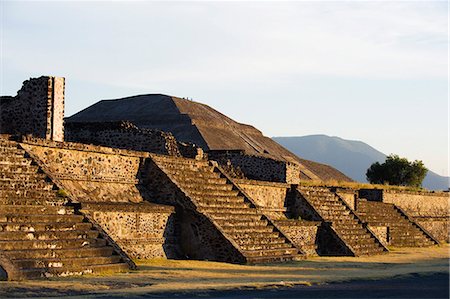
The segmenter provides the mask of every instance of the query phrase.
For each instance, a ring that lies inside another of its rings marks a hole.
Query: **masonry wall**
[[[278,183],[262,181],[242,179],[236,179],[232,181],[243,189],[248,196],[250,196],[256,204],[262,207],[268,208],[281,209],[285,209],[285,204],[287,192],[290,186],[290,185],[283,183]]]
[[[145,188],[140,182],[141,168],[149,154],[144,153],[73,143],[63,143],[28,137],[24,137],[20,144],[26,151],[39,165],[59,188],[63,189],[72,202],[81,203],[82,210],[89,219],[103,230],[118,245],[129,255],[136,258],[169,257],[175,256],[176,239],[174,227],[174,209],[170,207],[151,204],[146,203],[152,199]]]
[[[300,220],[288,219],[286,220],[278,220],[274,221],[278,229],[285,235],[298,247],[309,256],[313,256],[317,255],[318,243],[318,230],[321,224],[321,221],[310,221]]]
[[[182,156],[176,140],[172,134],[156,130],[146,129],[136,127],[133,123],[126,121],[119,122],[92,122],[86,123],[72,122],[66,123],[66,141],[105,146],[116,148],[126,149],[138,151],[143,151],[160,154],[165,154],[175,156]]]
[[[70,143],[48,142],[43,140],[29,138],[22,141],[21,146],[34,158],[41,163],[44,169],[50,173],[53,180],[59,182],[72,198],[79,202],[142,202],[143,198],[138,188],[138,177],[141,160],[145,158],[145,153],[134,153],[106,148]]]
[[[337,188],[334,190],[339,197],[343,199],[343,200],[352,210],[356,210],[357,198],[357,194],[358,194],[357,190],[348,189],[342,188]]]
[[[63,121],[64,115],[64,98],[65,78],[43,76],[38,78],[33,78],[24,82],[22,87],[14,97],[0,97],[0,133],[18,135],[30,135],[51,140],[60,141],[64,141],[64,125]]]
[[[374,190],[366,189],[364,190],[360,190],[359,197],[369,200],[378,201],[394,204],[404,210],[409,216],[413,217],[415,221],[423,227],[439,240],[448,242],[450,241],[449,232],[450,213],[449,198],[449,192],[416,192],[393,190]]]
[[[248,155],[241,151],[210,151],[208,154],[210,159],[218,161],[219,164],[225,168],[230,162],[233,167],[239,169],[247,179],[295,184],[299,183],[300,177],[300,167],[293,163],[283,161],[279,161],[268,157],[252,155]]]
[[[83,211],[91,216],[103,229],[130,257],[138,259],[163,258],[175,258],[179,256],[178,239],[178,231],[173,207],[147,203],[136,204],[108,203],[82,204]]]

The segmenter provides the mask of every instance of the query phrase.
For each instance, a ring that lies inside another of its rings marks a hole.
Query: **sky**
[[[10,1],[0,0],[1,50],[0,95],[15,95],[25,79],[45,75],[66,77],[66,117],[71,115],[102,99],[112,99],[138,94],[159,93],[188,98],[207,104],[239,122],[253,125],[267,136],[298,136],[322,134],[365,142],[386,154],[394,153],[412,160],[422,160],[428,168],[442,175],[449,175],[449,141],[448,68],[449,26],[447,1],[293,1],[230,1],[226,2],[212,1],[78,1],[74,2]]]

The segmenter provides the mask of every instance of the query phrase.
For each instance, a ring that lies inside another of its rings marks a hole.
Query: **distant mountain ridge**
[[[290,137],[273,137],[274,140],[295,154],[302,158],[315,161],[329,165],[336,168],[356,181],[363,182],[367,182],[365,175],[368,168],[373,162],[385,162],[386,155],[367,144],[361,141],[348,140],[337,137],[332,137],[325,135],[308,135],[310,136]],[[423,184],[424,187],[431,190],[445,190],[449,188],[449,178],[437,174],[429,170]]]

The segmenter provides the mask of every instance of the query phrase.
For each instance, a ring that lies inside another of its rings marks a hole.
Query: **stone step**
[[[336,230],[344,232],[348,234],[355,234],[359,232],[367,232],[363,225],[354,223],[356,224],[343,225],[339,225],[333,224],[333,226]]]
[[[160,163],[179,164],[190,165],[197,165],[208,166],[210,161],[192,159],[186,158],[177,157],[169,156],[164,156],[158,155],[160,156],[152,156],[152,160],[153,160]]]
[[[231,184],[207,184],[206,182],[202,183],[194,183],[183,181],[178,181],[178,182],[183,189],[190,191],[197,191],[202,192],[207,191],[205,192],[214,191],[229,191],[233,190],[233,185]]]
[[[0,178],[0,189],[3,190],[7,190],[26,189],[47,190],[52,190],[53,188],[53,183],[47,182],[45,180],[35,181],[28,181],[6,180],[1,180]]]
[[[362,225],[353,214],[351,214],[344,217],[328,217],[329,221],[330,221],[334,224],[343,226],[347,225],[351,226],[354,225],[358,225],[362,226]]]
[[[273,249],[265,250],[267,249],[261,250],[248,250],[244,251],[244,256],[247,257],[254,257],[273,256],[294,255],[298,255],[298,250],[295,248],[290,247],[292,248],[280,249]]]
[[[40,278],[45,278],[63,276],[70,276],[88,274],[114,273],[119,272],[124,272],[129,271],[129,266],[125,263],[114,263],[116,264],[92,265],[87,265],[82,267],[78,266],[57,268],[49,268],[45,269],[39,268],[23,269],[21,274],[27,279]]]
[[[36,205],[57,206],[62,206],[66,204],[68,199],[60,197],[48,198],[39,198],[25,197],[27,198],[19,197],[12,197],[4,198],[0,197],[0,205],[15,205],[32,206],[29,208],[33,208],[31,207]]]
[[[240,202],[223,202],[223,203],[215,201],[214,200],[210,201],[198,200],[198,205],[202,208],[209,208],[224,209],[228,208],[239,209],[245,209],[250,208],[250,203]]]
[[[19,156],[19,157],[12,155],[6,155],[2,154],[4,155],[0,155],[0,168],[2,168],[4,164],[5,165],[31,165],[32,161],[33,160],[29,159]]]
[[[0,198],[10,198],[25,197],[38,198],[53,199],[57,197],[57,191],[55,190],[42,190],[24,189],[8,190],[0,189]]]
[[[38,215],[34,214],[30,215],[3,214],[0,214],[0,222],[29,223],[41,223],[45,222],[49,223],[60,222],[82,222],[85,216],[79,215]]]
[[[249,214],[236,213],[234,214],[210,214],[213,219],[216,220],[221,220],[228,221],[232,220],[243,221],[243,220],[248,221],[257,221],[261,220],[262,216],[263,215],[253,214],[255,215]]]
[[[18,143],[15,141],[9,140],[5,138],[0,138],[0,147],[12,147],[16,148],[18,147]]]
[[[92,228],[92,224],[87,222],[57,222],[53,223],[49,222],[37,223],[10,223],[0,222],[0,232],[23,232],[46,231],[61,231],[84,230],[89,230]]]
[[[235,226],[223,225],[222,227],[224,231],[231,234],[232,233],[237,233],[235,234],[244,233],[272,233],[274,229],[274,227],[265,225],[249,227],[250,226]]]
[[[367,243],[369,244],[361,243],[353,243],[355,244],[351,244],[351,246],[356,254],[373,254],[375,253],[384,251],[382,247],[373,243]]]
[[[251,244],[249,243],[258,244],[263,244],[272,242],[274,243],[285,242],[283,238],[280,238],[280,236],[278,232],[266,232],[262,233],[256,232],[230,232],[227,234],[238,242],[243,242],[240,244]]]
[[[402,247],[424,247],[431,246],[435,245],[435,243],[431,241],[426,242],[428,241],[410,240],[404,240],[400,241],[394,240],[390,240],[390,244],[393,246]]]
[[[301,192],[302,194],[307,196],[309,198],[319,198],[317,199],[324,198],[337,199],[335,194],[329,191],[324,191],[326,192]]]
[[[99,232],[94,230],[69,230],[67,231],[36,231],[32,232],[14,231],[6,231],[0,232],[0,241],[4,241],[25,240],[48,240],[71,239],[93,239],[98,237]]]
[[[157,165],[164,169],[162,170],[172,173],[176,172],[181,171],[188,173],[196,173],[213,172],[215,167],[211,166],[202,166],[192,165],[165,163],[167,164],[159,164]]]
[[[291,249],[293,248],[291,244],[285,243],[269,243],[267,244],[263,243],[259,244],[258,243],[254,244],[240,244],[239,246],[242,250],[246,251],[253,250],[274,250],[287,249]]]
[[[74,248],[78,247],[82,248],[93,247],[102,247],[106,245],[106,240],[97,238],[95,239],[70,239],[48,240],[18,240],[13,242],[11,241],[0,241],[0,250],[10,251],[11,250],[16,250],[39,249],[53,249]]]
[[[372,238],[371,234],[367,233],[355,235],[347,234],[343,234],[340,232],[341,235],[344,240],[350,242],[356,241],[357,242],[365,242],[371,239],[373,239]]]
[[[364,216],[360,218],[363,218],[368,222],[380,220],[386,220],[384,219],[391,220],[391,222],[395,222],[402,219],[405,220],[407,219],[397,215],[392,215],[392,217],[386,216],[381,217],[377,215],[364,215]]]
[[[182,181],[186,179],[187,178],[195,177],[203,179],[219,179],[221,178],[221,174],[217,172],[213,172],[209,171],[205,172],[197,172],[199,171],[193,172],[178,170],[172,170],[171,172],[167,171],[168,174],[178,180]]]
[[[376,238],[372,238],[364,240],[364,241],[356,239],[344,238],[344,240],[354,248],[363,248],[374,247],[378,247],[381,245],[374,239]]]
[[[256,227],[265,226],[269,225],[267,220],[260,220],[256,221],[247,219],[245,218],[241,218],[243,219],[214,219],[220,226],[221,227],[244,227],[242,226],[251,227]]]
[[[214,197],[218,196],[223,197],[231,197],[240,195],[238,190],[205,190],[184,189],[186,190],[183,191],[185,191],[190,195],[205,197]]]
[[[0,153],[5,152],[14,152],[21,153],[25,154],[25,151],[23,149],[19,148],[17,143],[14,144],[10,146],[5,146],[0,140]]]
[[[54,206],[38,205],[34,205],[31,207],[27,205],[0,205],[0,215],[14,214],[17,215],[27,215],[31,212],[41,215],[71,215],[75,213],[73,207],[65,206]]]
[[[349,233],[353,232],[362,231],[360,230],[366,231],[362,225],[357,223],[342,224],[334,223],[332,225],[336,230],[341,231],[346,231]]]
[[[40,168],[36,165],[25,165],[5,164],[0,164],[0,172],[5,172],[24,173],[28,173],[32,172],[36,173],[39,169]]]
[[[425,239],[428,240],[428,239],[424,234],[417,232],[406,232],[402,233],[401,232],[397,233],[389,233],[389,239],[392,240],[421,240]]]
[[[204,196],[192,195],[192,198],[196,200],[196,201],[200,203],[200,202],[205,204],[210,203],[224,204],[229,203],[233,204],[234,203],[248,203],[244,201],[246,199],[242,196]],[[248,204],[250,204],[249,201]]]
[[[317,210],[322,217],[330,218],[337,217],[347,217],[352,213],[348,210],[342,211],[331,210],[327,210],[317,209]]]
[[[422,231],[414,226],[412,225],[395,225],[389,227],[389,231],[391,235],[396,235],[415,234],[424,235]]]
[[[4,171],[0,172],[0,180],[3,181],[9,181],[7,180],[16,181],[29,181],[34,182],[42,180],[45,180],[47,177],[47,175],[43,173],[39,173],[35,171],[31,172],[7,172]]]
[[[249,208],[228,208],[222,207],[224,208],[208,207],[202,207],[199,212],[207,213],[214,216],[223,215],[239,214],[242,215],[244,214],[249,215],[257,215],[258,213],[259,212],[255,209]]]
[[[365,221],[371,226],[384,226],[392,228],[403,228],[410,227],[411,225],[409,222],[404,219],[406,221],[402,221],[398,220],[398,222],[394,223],[396,222],[392,223],[391,221],[368,221],[362,217],[361,218]]]
[[[90,247],[78,248],[56,249],[57,250],[47,249],[40,249],[22,250],[8,251],[7,256],[11,259],[26,259],[59,258],[72,258],[104,256],[111,256],[113,253],[113,248],[109,246],[105,246],[103,247],[98,247],[88,248]]]
[[[188,176],[177,175],[177,179],[186,183],[199,184],[206,184],[204,183],[211,184],[217,184],[222,185],[227,183],[229,181],[225,178],[209,177],[202,177],[194,176],[196,177]],[[212,173],[215,174],[219,174],[217,173]]]
[[[298,186],[297,189],[302,192],[309,193],[328,193],[332,192],[327,188],[325,187],[309,186],[310,187],[305,186]]]
[[[246,257],[247,264],[267,264],[274,263],[287,262],[300,260],[305,258],[304,256],[297,254],[293,254],[291,255],[285,255],[265,256],[250,256]]]
[[[84,266],[97,265],[111,264],[120,263],[121,257],[116,255],[114,256],[112,255],[108,257],[95,256],[93,257],[83,257],[61,258],[54,258],[32,259],[17,259],[12,262],[22,269],[39,268],[57,268],[72,267],[76,266],[80,267]]]
[[[380,248],[368,249],[364,249],[356,250],[356,255],[359,256],[368,256],[372,255],[381,254],[385,252],[383,248],[379,247]]]
[[[16,159],[25,158],[25,152],[23,151],[19,151],[18,149],[10,148],[0,148],[0,158],[2,161],[7,161],[7,159],[5,160],[5,157],[14,158]]]
[[[204,160],[186,159],[187,158],[173,157],[173,156],[168,159],[165,158],[161,159],[152,159],[158,164],[165,166],[185,166],[204,167],[211,166],[208,161]]]
[[[392,214],[390,213],[396,212],[394,207],[392,206],[383,207],[369,208],[361,207],[361,206],[357,204],[357,209],[355,210],[359,213],[366,214],[382,214],[380,215],[387,213]]]
[[[340,203],[338,203],[331,205],[323,205],[325,204],[319,205],[317,206],[317,210],[330,211],[344,211],[349,210],[346,207],[339,202]]]

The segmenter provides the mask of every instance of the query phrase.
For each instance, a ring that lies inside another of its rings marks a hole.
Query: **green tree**
[[[378,162],[372,164],[368,169],[366,173],[367,180],[371,183],[376,184],[384,184],[404,186],[420,187],[428,171],[422,162],[417,160],[410,162],[405,158],[401,158],[397,155],[392,154],[387,157],[385,162],[381,164]]]

